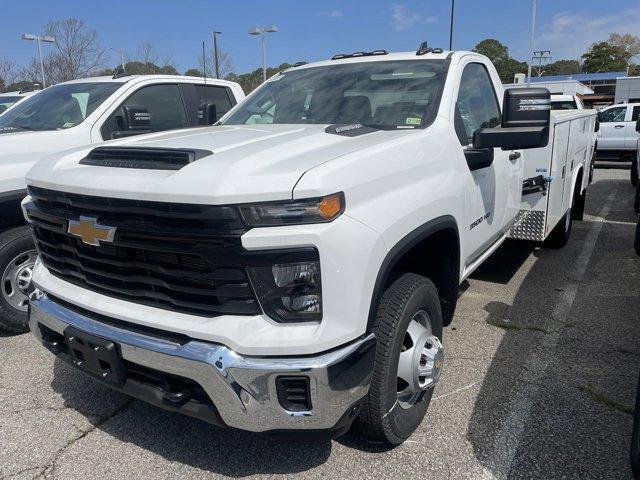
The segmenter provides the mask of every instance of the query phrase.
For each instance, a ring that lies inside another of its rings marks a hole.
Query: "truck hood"
[[[208,150],[212,153],[176,171],[150,170],[81,165],[81,161],[93,147],[86,147],[51,156],[38,163],[27,175],[27,183],[47,188],[92,195],[185,203],[224,204],[290,199],[296,183],[306,171],[320,164],[365,148],[374,148],[377,144],[411,133],[407,131],[376,131],[352,137],[326,133],[326,125],[249,125],[245,126],[219,126],[156,134],[109,142],[105,145],[116,146],[196,149]]]
[[[74,144],[63,144],[60,149],[58,146],[60,140],[71,136],[68,131],[36,131],[14,130],[0,130],[0,162],[11,156],[27,156],[36,160],[53,152],[59,151],[62,148],[67,149]]]

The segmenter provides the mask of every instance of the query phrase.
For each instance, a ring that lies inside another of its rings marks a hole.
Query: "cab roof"
[[[205,83],[204,77],[199,77],[176,75],[168,75],[150,74],[148,75],[126,75],[115,78],[112,76],[102,76],[82,78],[60,83],[63,84],[86,83],[117,83],[122,84],[134,81],[156,80],[157,81],[186,81],[194,83]],[[206,84],[226,85],[230,85],[235,83],[226,80],[206,78]]]
[[[333,60],[327,60],[304,64],[297,67],[293,67],[289,70],[310,68],[322,66],[338,65],[348,63],[360,63],[379,62],[399,60],[408,60],[447,59],[456,52],[444,50],[440,50],[436,53],[432,52],[420,55],[416,55],[416,51],[404,52],[395,52],[391,53],[341,58]],[[467,54],[472,52],[463,52]]]

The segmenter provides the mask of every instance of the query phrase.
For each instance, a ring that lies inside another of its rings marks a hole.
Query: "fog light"
[[[322,305],[320,267],[319,262],[302,262],[304,263],[280,264],[269,267],[254,267],[249,269],[251,281],[265,314],[277,322],[297,322],[320,321],[322,317]]]
[[[311,285],[317,285],[319,281],[319,267],[317,262],[309,262],[311,263],[306,263],[282,265],[274,265],[272,268],[273,275],[275,283],[278,287],[284,287],[292,285],[296,283],[307,283]]]

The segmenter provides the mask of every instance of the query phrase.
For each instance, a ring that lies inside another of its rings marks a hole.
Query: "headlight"
[[[322,317],[322,303],[320,269],[320,263],[315,261],[290,264],[281,264],[265,267],[255,267],[249,268],[251,280],[264,312],[275,321],[282,323],[294,323],[312,321],[320,321]]]
[[[256,227],[324,223],[332,221],[344,212],[345,205],[343,192],[319,198],[277,202],[241,205],[240,210],[245,221],[249,226]]]

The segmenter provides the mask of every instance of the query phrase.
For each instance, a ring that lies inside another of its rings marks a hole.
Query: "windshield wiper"
[[[12,126],[8,128],[14,128],[21,129],[29,131],[35,131],[35,129],[33,127],[24,125],[12,125]]]

